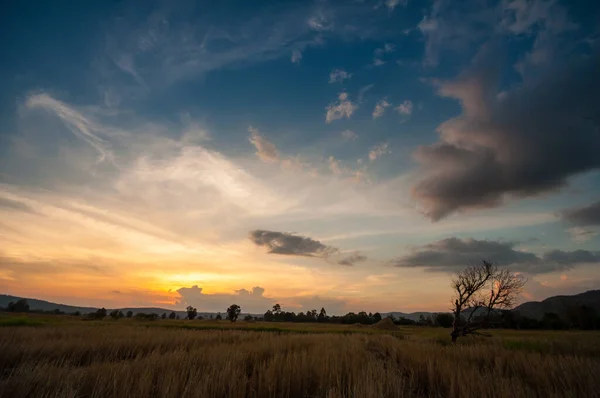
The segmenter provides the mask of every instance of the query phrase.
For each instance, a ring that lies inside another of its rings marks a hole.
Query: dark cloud
[[[516,263],[536,262],[540,259],[533,253],[522,252],[514,250],[515,242],[499,242],[483,240],[467,239],[464,240],[453,237],[445,239],[419,247],[411,253],[394,261],[394,265],[401,267],[425,267],[431,269],[436,269],[440,268],[445,270],[458,269],[486,260],[492,261],[501,265],[508,265]]]
[[[600,201],[596,202],[586,206],[572,208],[564,210],[561,214],[562,218],[568,222],[574,225],[579,226],[593,226],[600,225]]]
[[[439,84],[439,95],[456,99],[461,102],[464,113],[439,125],[440,142],[418,148],[414,155],[423,168],[423,177],[413,188],[413,194],[422,206],[425,214],[433,220],[438,220],[458,210],[474,208],[499,206],[507,196],[520,198],[534,196],[564,186],[569,177],[600,167],[600,110],[600,51],[577,63],[573,63],[535,82],[529,81],[519,88],[499,95],[497,88],[501,77],[501,65],[491,53],[491,47],[482,51],[475,60],[473,70],[460,76],[458,80]]]
[[[338,251],[338,249],[330,246],[325,245],[320,242],[307,237],[292,234],[284,232],[269,231],[263,230],[254,230],[249,233],[250,240],[257,245],[267,247],[269,253],[276,254],[300,256],[321,257],[326,257]]]
[[[392,261],[392,265],[399,267],[412,268],[418,267],[433,271],[452,272],[477,263],[483,260],[491,261],[502,266],[511,266],[514,270],[535,274],[570,269],[580,264],[600,262],[600,252],[592,252],[584,250],[566,251],[555,250],[547,252],[541,257],[533,253],[514,249],[517,242],[504,242],[470,239],[461,239],[452,237],[418,247],[409,254]]]
[[[21,202],[15,201],[8,199],[4,198],[0,198],[0,208],[4,208],[6,209],[20,211],[34,214],[38,214],[33,208]]]
[[[581,263],[591,263],[600,262],[600,251],[576,250],[572,251],[552,250],[553,251],[546,252],[543,257],[543,260],[547,262],[552,262],[564,265],[575,265]]]
[[[359,262],[367,261],[367,257],[359,253],[354,253],[339,260],[338,263],[339,265],[352,266]]]

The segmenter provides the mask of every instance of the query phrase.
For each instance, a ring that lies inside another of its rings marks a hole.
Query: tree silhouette
[[[171,312],[169,315],[169,319],[175,319],[177,315],[175,312]]]
[[[189,306],[186,308],[187,314],[187,319],[192,320],[196,318],[197,314],[197,309],[191,306]]]
[[[14,302],[10,302],[8,305],[8,311],[11,312],[16,312],[20,313],[24,312],[28,312],[30,307],[26,299],[19,299],[18,301]]]
[[[241,307],[240,306],[236,304],[232,304],[231,306],[227,308],[226,313],[227,311],[227,317],[231,322],[235,322],[237,319],[241,311]]]
[[[317,319],[319,322],[323,322],[326,321],[327,315],[326,310],[322,307],[317,318]]]
[[[129,310],[126,315],[127,318],[132,318],[133,314],[134,313],[130,310]]]
[[[167,315],[164,311],[162,315],[161,314],[161,319],[163,319],[163,320],[167,319]]]
[[[97,319],[102,319],[106,317],[107,315],[107,310],[104,308],[100,308],[102,309],[98,309],[94,314],[94,318]]]
[[[215,316],[215,320],[222,320],[222,316],[221,313],[217,313],[216,318]]]
[[[489,326],[490,316],[494,310],[511,308],[516,298],[524,285],[526,281],[521,275],[512,273],[508,268],[500,270],[496,265],[484,260],[481,264],[475,265],[457,273],[451,284],[455,294],[452,302],[453,320],[451,336],[452,342],[456,342],[458,337],[478,333],[478,330]],[[468,312],[464,321],[462,316],[464,312]]]

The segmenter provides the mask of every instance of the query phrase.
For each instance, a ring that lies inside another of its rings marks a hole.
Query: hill
[[[593,308],[596,312],[600,313],[600,290],[591,290],[586,292],[569,296],[563,295],[550,297],[540,302],[527,302],[520,305],[513,310],[523,316],[541,320],[545,313],[557,313],[561,318],[565,316],[569,308],[576,306],[582,306],[584,305]]]
[[[53,311],[57,309],[67,314],[77,312],[84,314],[95,312],[99,309],[95,307],[84,307],[62,304],[31,298],[24,298],[27,300],[30,310],[37,311]],[[125,313],[131,310],[133,314],[144,313],[148,314],[152,313],[156,313],[160,315],[163,313],[167,313],[167,315],[174,311],[178,315],[183,318],[187,315],[186,311],[177,310],[154,307],[132,307],[130,308],[106,308],[109,312],[114,309],[118,309]],[[6,308],[10,302],[15,302],[23,298],[10,295],[0,295],[0,308]],[[212,316],[216,316],[217,312],[198,312],[198,316],[201,316],[205,318]],[[249,314],[253,316],[262,316],[262,314]],[[221,311],[221,315],[225,317],[225,311]],[[241,316],[242,317],[248,314],[242,313]]]

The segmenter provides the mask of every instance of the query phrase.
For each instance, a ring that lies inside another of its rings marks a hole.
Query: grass
[[[59,322],[46,322],[43,317],[0,318],[0,347],[0,397],[95,397],[116,396],[139,397],[356,397],[593,397],[600,389],[600,334],[596,332],[545,332],[493,331],[493,337],[463,338],[456,346],[448,345],[448,330],[401,326],[398,331],[382,331],[367,327],[313,324],[229,323],[225,321],[172,321],[138,322],[133,320],[86,322],[65,317]],[[36,319],[41,327],[28,328]]]

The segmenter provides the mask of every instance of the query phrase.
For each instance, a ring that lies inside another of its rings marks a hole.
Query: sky
[[[573,294],[600,287],[600,4],[594,1],[521,0],[203,1],[158,1],[54,2],[25,0],[2,5],[0,52],[0,292],[70,304],[115,307],[150,306],[179,309],[191,304],[201,311],[224,311],[231,303],[239,304],[244,312],[262,313],[278,302],[284,310],[298,312],[325,307],[329,314],[363,311],[447,311],[452,273],[486,259],[525,275],[528,281],[519,301],[540,300],[556,294]]]

